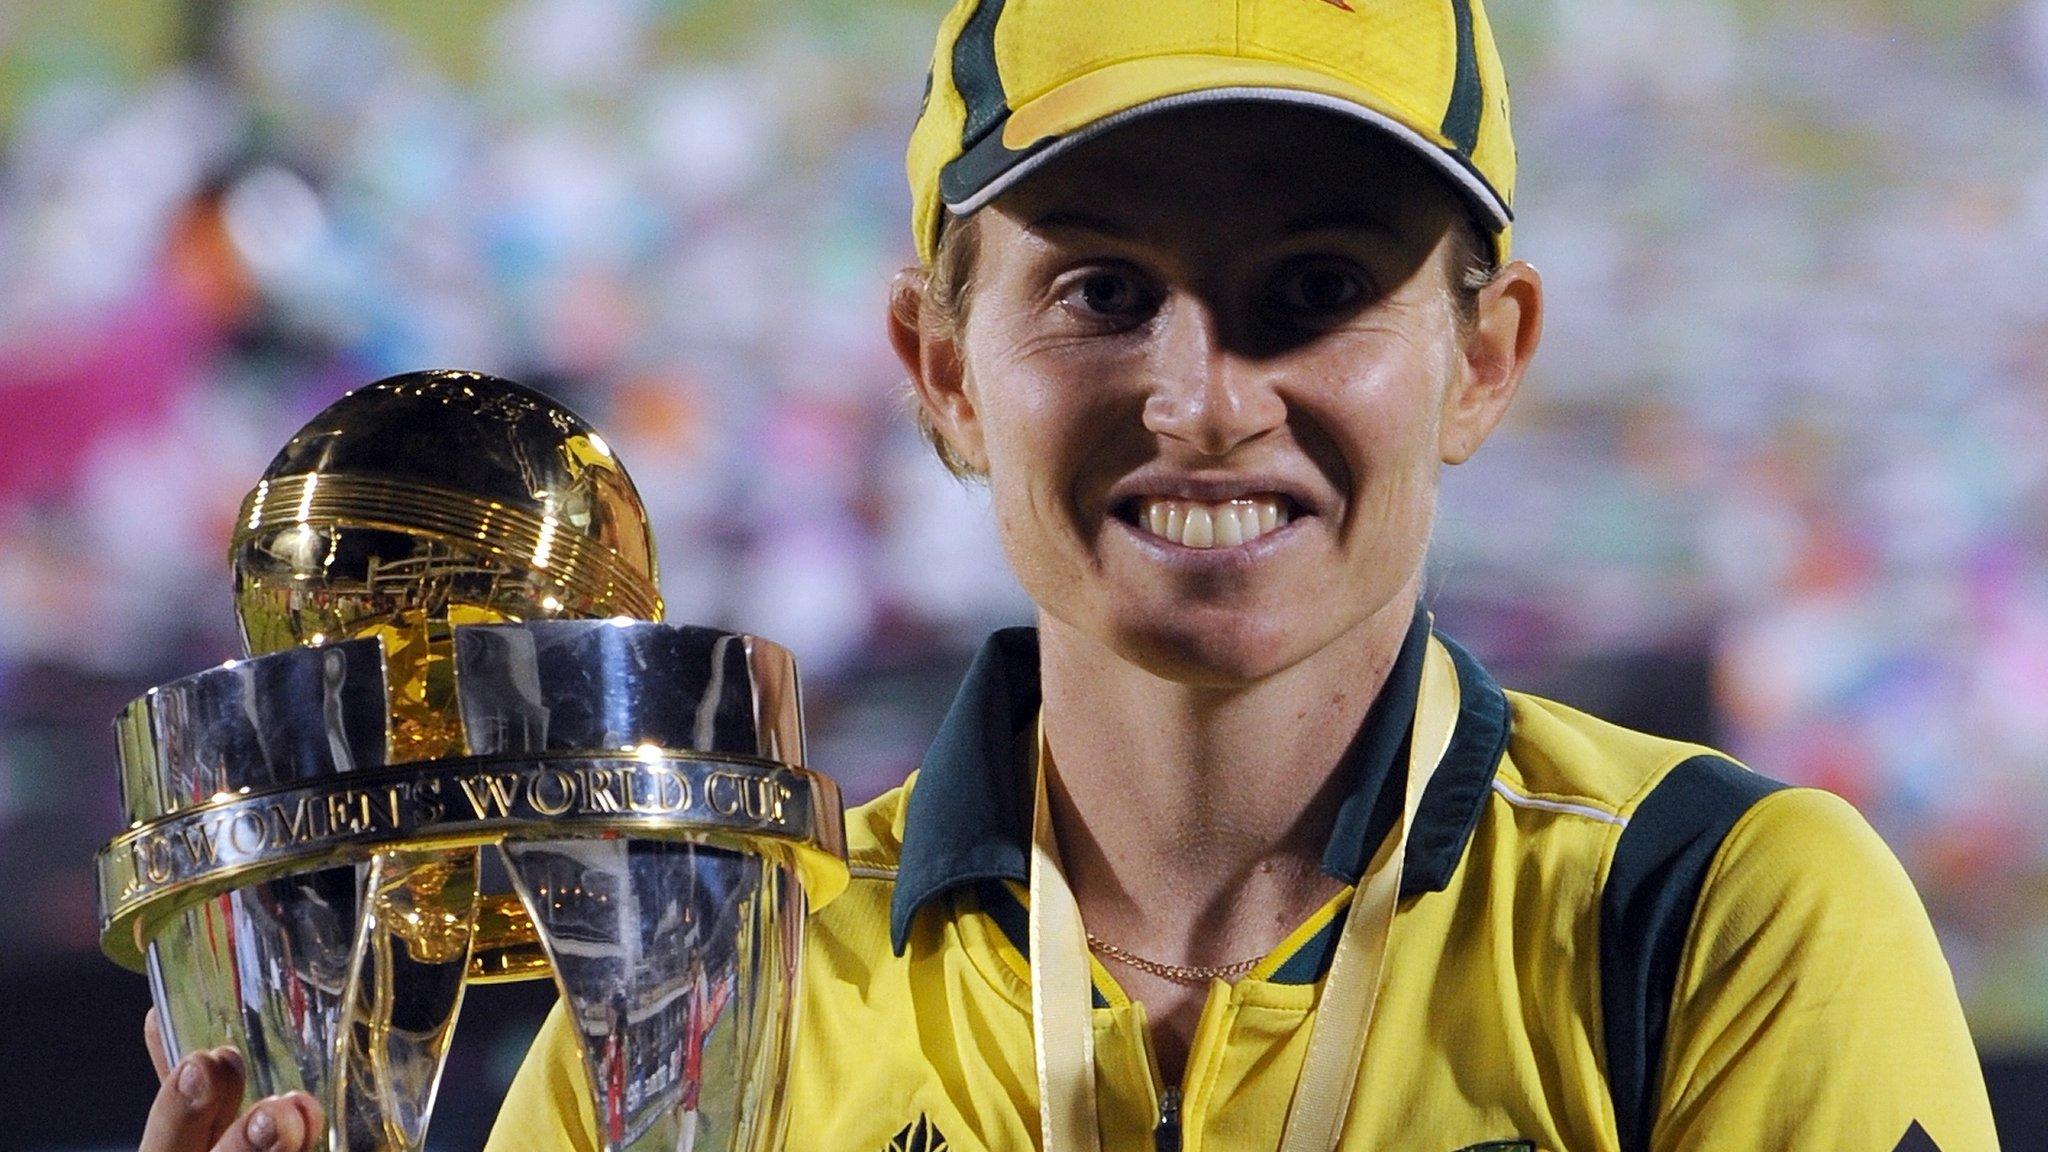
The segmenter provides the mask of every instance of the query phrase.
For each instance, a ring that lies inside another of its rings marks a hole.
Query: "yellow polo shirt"
[[[1467,653],[1447,641],[1460,677],[1461,711],[1451,745],[1416,814],[1379,1002],[1340,1147],[1377,1152],[1867,1149],[1871,1152],[1976,1152],[1997,1147],[1983,1081],[1948,969],[1916,893],[1893,856],[1850,805],[1825,792],[1776,785],[1709,750],[1624,730],[1546,700],[1501,690]],[[979,655],[921,770],[907,784],[848,815],[852,889],[808,921],[798,1035],[789,1076],[788,1148],[796,1152],[1005,1152],[1035,1148],[1039,1141],[1023,905],[1029,837],[1027,732],[1038,707],[1035,634],[1022,628],[995,634]],[[1149,1048],[1145,1012],[1096,964],[1096,1057],[1104,1152],[1233,1152],[1276,1148],[1349,891],[1314,914],[1241,981],[1211,984],[1181,1085],[1162,1085]],[[1323,867],[1352,884],[1395,818],[1428,624],[1421,613],[1343,768],[1356,784],[1337,812]],[[577,1046],[558,1005],[516,1079],[488,1147],[493,1152],[600,1152]]]

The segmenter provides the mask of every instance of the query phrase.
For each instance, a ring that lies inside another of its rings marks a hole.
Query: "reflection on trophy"
[[[562,406],[517,384],[468,372],[396,376],[348,394],[286,444],[244,504],[231,548],[238,616],[251,656],[150,690],[116,719],[128,827],[98,857],[104,950],[148,975],[171,1056],[225,1043],[245,1054],[250,1100],[300,1087],[325,1102],[335,1150],[419,1150],[465,984],[553,975],[579,1033],[602,1137],[611,1150],[776,1148],[803,916],[846,886],[841,808],[832,782],[806,770],[795,664],[781,647],[748,635],[661,623],[654,552],[637,492],[601,436]],[[513,892],[489,892],[500,860]]]

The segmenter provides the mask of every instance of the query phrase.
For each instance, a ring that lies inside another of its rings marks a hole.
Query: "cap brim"
[[[1498,233],[1512,225],[1512,208],[1478,169],[1438,133],[1417,126],[1428,121],[1407,114],[1363,88],[1314,69],[1268,60],[1242,57],[1180,56],[1146,58],[1107,66],[1064,83],[1014,109],[1004,122],[947,165],[940,180],[942,201],[954,214],[965,215],[979,209],[1060,155],[1136,119],[1179,108],[1222,103],[1259,102],[1321,109],[1367,123],[1406,145],[1441,174],[1471,203],[1476,220]]]

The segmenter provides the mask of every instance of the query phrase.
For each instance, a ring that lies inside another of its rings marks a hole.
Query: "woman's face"
[[[1141,120],[1055,161],[983,210],[970,306],[955,347],[922,350],[923,390],[940,432],[987,474],[1002,543],[1021,584],[1043,612],[1162,677],[1221,686],[1244,684],[1291,667],[1376,618],[1408,617],[1430,532],[1440,463],[1463,460],[1491,428],[1508,396],[1473,396],[1491,381],[1485,350],[1476,362],[1449,286],[1458,202],[1419,162],[1352,124],[1313,112],[1237,106],[1186,110]]]

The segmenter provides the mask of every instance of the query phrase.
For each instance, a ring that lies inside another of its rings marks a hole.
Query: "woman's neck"
[[[1337,807],[1351,784],[1337,769],[1385,681],[1412,621],[1412,600],[1403,598],[1301,663],[1255,684],[1221,691],[1162,679],[1122,659],[1099,643],[1048,617],[1039,629],[1045,731],[1055,768],[1049,787],[1063,864],[1091,933],[1152,960],[1200,966],[1223,964],[1263,954],[1342,887],[1319,870]]]

